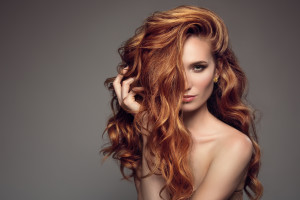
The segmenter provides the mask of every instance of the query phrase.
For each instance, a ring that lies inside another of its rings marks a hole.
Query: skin
[[[245,179],[248,165],[252,155],[253,147],[249,138],[244,134],[219,120],[210,113],[207,108],[207,100],[210,96],[212,92],[214,83],[214,78],[219,76],[214,59],[213,58],[209,41],[199,36],[190,36],[186,41],[183,47],[183,54],[182,59],[186,77],[186,90],[185,95],[194,95],[192,101],[184,102],[182,104],[183,117],[185,125],[191,133],[192,145],[190,155],[190,164],[194,179],[194,192],[190,199],[193,200],[218,200],[242,198],[241,193],[234,192],[243,189]],[[144,89],[137,87],[129,91],[130,85],[134,80],[134,78],[130,78],[120,83],[123,77],[120,73],[116,78],[113,84],[120,104],[123,108],[134,115],[139,109],[139,104],[135,101],[134,97],[137,91],[141,91]],[[164,184],[164,179],[158,175],[150,175],[152,176],[140,180],[142,181],[135,180],[139,200],[160,200],[159,193]],[[149,171],[144,156],[138,173],[145,176]],[[163,198],[169,199],[168,193],[163,192]],[[143,143],[147,143],[147,137],[143,135]]]
[[[183,47],[183,57],[182,55],[183,66],[185,70],[186,79],[186,90],[185,95],[190,95],[195,96],[194,100],[190,102],[184,102],[181,108],[184,113],[197,112],[205,107],[206,107],[206,101],[210,96],[213,90],[213,84],[214,86],[213,78],[218,76],[216,68],[214,59],[210,51],[210,43],[204,39],[200,39],[200,37],[196,36],[190,36],[186,41]]]

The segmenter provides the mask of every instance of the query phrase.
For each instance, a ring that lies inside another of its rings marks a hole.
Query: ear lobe
[[[213,81],[215,82],[213,83],[217,83],[220,75],[219,72],[220,71],[216,68]]]
[[[214,76],[215,78],[219,78],[220,74],[219,70],[220,69],[216,68]]]

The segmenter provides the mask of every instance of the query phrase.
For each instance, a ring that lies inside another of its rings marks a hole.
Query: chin
[[[200,109],[203,105],[195,105],[194,103],[194,105],[190,103],[184,103],[181,107],[181,111],[184,112],[192,112]]]

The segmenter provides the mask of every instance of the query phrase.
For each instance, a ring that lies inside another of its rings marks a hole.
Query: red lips
[[[183,102],[190,102],[194,100],[196,96],[194,95],[184,95],[183,98]]]
[[[183,98],[195,97],[195,95],[184,95]]]

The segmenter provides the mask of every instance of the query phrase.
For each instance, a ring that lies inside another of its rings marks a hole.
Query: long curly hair
[[[129,67],[123,78],[136,77],[135,82],[131,85],[144,87],[144,91],[137,94],[136,99],[141,105],[140,111],[134,117],[123,109],[119,104],[112,83],[115,77],[109,78],[104,82],[112,94],[111,107],[113,114],[107,122],[107,126],[103,134],[107,133],[110,141],[101,151],[106,158],[110,156],[119,161],[121,173],[126,180],[132,177],[139,179],[145,177],[139,177],[137,172],[142,160],[143,143],[142,136],[143,129],[149,130],[144,155],[150,169],[150,174],[160,174],[165,180],[165,185],[160,192],[167,190],[173,200],[189,198],[193,192],[193,178],[189,164],[189,156],[191,144],[191,135],[184,125],[180,108],[185,90],[184,70],[182,64],[182,54],[184,42],[190,35],[199,35],[210,40],[213,54],[219,74],[219,81],[215,85],[211,96],[207,102],[209,111],[219,119],[247,135],[252,141],[254,148],[253,154],[250,162],[244,189],[249,198],[257,200],[262,196],[263,187],[257,177],[260,166],[260,149],[254,123],[254,112],[245,100],[247,80],[245,75],[241,69],[234,54],[229,45],[227,29],[221,19],[214,13],[208,9],[190,6],[181,6],[170,10],[154,13],[144,21],[143,25],[137,29],[134,35],[119,48],[119,53],[122,60],[118,67],[119,74],[122,68]],[[144,120],[147,115],[147,123],[145,127]]]

